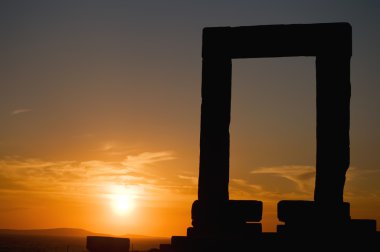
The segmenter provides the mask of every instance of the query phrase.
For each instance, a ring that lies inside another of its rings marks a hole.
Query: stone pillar
[[[209,204],[213,202],[219,202],[229,200],[228,188],[229,176],[229,141],[230,137],[229,133],[231,100],[231,76],[232,66],[230,57],[203,57],[202,74],[202,94],[201,117],[200,154],[200,161],[198,193],[198,199]]]
[[[327,56],[316,56],[316,63],[317,101],[317,146],[316,179],[314,197],[316,203],[321,206],[326,206],[330,212],[334,211],[334,206],[340,206],[343,202],[343,194],[346,172],[349,166],[350,156],[349,136],[350,114],[350,98],[351,94],[350,79],[350,56],[333,55]]]

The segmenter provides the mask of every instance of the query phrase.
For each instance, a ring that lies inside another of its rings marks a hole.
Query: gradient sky
[[[351,215],[355,218],[376,218],[380,223],[380,118],[379,86],[380,72],[380,1],[206,1],[51,1],[9,1],[0,1],[0,202],[0,228],[31,228],[78,227],[97,232],[116,234],[133,233],[164,236],[183,235],[190,224],[190,204],[196,199],[199,149],[201,76],[201,39],[202,27],[331,22],[350,22],[353,28],[353,56],[351,62],[352,97],[351,104],[351,164],[345,190],[345,200],[351,202]],[[232,199],[256,199],[264,201],[264,230],[273,231],[276,224],[276,203],[282,199],[313,199],[315,156],[315,69],[313,57],[233,60],[230,193]],[[112,202],[118,195],[130,197],[135,204],[128,214],[119,215],[112,210]]]

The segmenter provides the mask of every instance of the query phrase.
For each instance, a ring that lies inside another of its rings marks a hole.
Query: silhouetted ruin
[[[229,136],[231,97],[231,59],[243,58],[279,57],[290,56],[316,56],[317,94],[317,161],[316,168],[315,201],[313,205],[319,210],[314,212],[324,219],[328,218],[336,221],[347,216],[343,215],[343,191],[346,172],[349,166],[349,128],[350,96],[350,60],[352,52],[351,27],[348,23],[335,23],[333,24],[282,25],[239,27],[232,27],[205,28],[203,32],[203,49],[201,127],[200,154],[199,189],[198,194],[199,204],[206,206],[203,221],[194,216],[195,229],[201,226],[214,227],[220,231],[219,222],[214,223],[215,212],[208,209],[223,209],[229,199],[228,191],[229,169]],[[285,210],[288,204],[294,205],[300,202],[283,203]],[[228,206],[239,208],[238,204]],[[230,215],[227,219],[235,217]],[[305,205],[299,204],[299,208]]]
[[[367,251],[379,248],[380,242],[380,234],[376,230],[376,220],[356,220],[350,218],[350,204],[343,201],[343,195],[346,171],[349,167],[350,155],[349,129],[350,125],[350,60],[352,53],[352,37],[350,23],[324,23],[317,24],[273,25],[238,27],[213,27],[203,29],[202,68],[202,94],[198,199],[194,202],[191,210],[192,226],[187,231],[187,236],[173,236],[171,244],[162,245],[159,251],[189,252],[194,251],[276,251],[280,250],[293,251],[310,251],[333,248]],[[279,201],[278,206],[278,219],[285,224],[278,225],[276,234],[262,232],[261,222],[263,207],[263,203],[255,200],[230,200],[228,191],[229,173],[231,89],[232,59],[245,58],[290,57],[293,56],[316,56],[317,110],[317,153],[314,201]]]

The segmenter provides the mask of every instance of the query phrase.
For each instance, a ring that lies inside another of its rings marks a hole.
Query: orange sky
[[[380,219],[380,155],[379,84],[380,74],[377,68],[380,64],[379,3],[369,1],[330,1],[315,3],[300,1],[264,1],[218,1],[218,5],[196,1],[189,3],[170,2],[145,4],[129,1],[54,2],[52,1],[0,2],[0,180],[0,228],[30,229],[34,228],[77,227],[100,233],[119,234],[129,233],[162,236],[183,235],[191,224],[190,213],[191,204],[197,197],[201,79],[201,30],[207,26],[234,26],[285,23],[350,22],[353,28],[353,54],[351,69],[352,92],[351,113],[351,164],[345,189],[345,200],[351,202],[351,217]],[[276,204],[281,199],[312,199],[315,173],[315,66],[313,57],[233,60],[230,193],[231,199],[254,199],[264,201],[263,225],[265,231],[273,231],[277,223]],[[117,201],[125,201],[134,206],[123,205]]]

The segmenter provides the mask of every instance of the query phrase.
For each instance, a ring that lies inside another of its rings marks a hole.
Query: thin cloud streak
[[[0,160],[0,191],[8,191],[35,193],[52,193],[73,195],[94,194],[101,194],[105,192],[105,188],[111,185],[119,185],[127,187],[142,188],[142,190],[148,194],[153,194],[157,191],[162,190],[160,183],[162,179],[159,174],[154,174],[150,171],[148,171],[149,167],[163,161],[172,160],[175,158],[172,153],[163,151],[164,152],[147,152],[136,155],[129,155],[123,160],[116,162],[109,162],[97,160],[91,160],[82,162],[72,161],[61,161],[51,162],[38,159],[25,159],[18,157],[10,157]]]
[[[121,163],[124,165],[131,168],[136,168],[134,169],[158,162],[167,161],[175,159],[171,152],[145,152],[138,155],[132,156],[134,155],[130,155]]]
[[[16,115],[30,112],[32,111],[31,109],[23,108],[19,109],[16,109],[12,111],[11,110],[11,115]]]
[[[311,166],[299,165],[291,165],[289,166],[265,167],[261,167],[254,170],[250,172],[252,175],[263,174],[271,176],[277,176],[285,179],[293,183],[297,186],[297,190],[302,193],[309,193],[312,188],[314,183],[315,173],[315,167]]]
[[[4,197],[13,193],[28,194],[36,194],[65,195],[69,198],[82,198],[91,195],[107,195],[109,188],[116,185],[132,189],[139,193],[138,197],[147,201],[159,201],[163,199],[196,199],[198,179],[196,175],[187,173],[180,173],[173,177],[161,172],[165,164],[160,162],[173,160],[176,158],[172,152],[168,151],[160,152],[146,152],[135,155],[128,155],[122,160],[113,162],[97,160],[90,160],[81,162],[73,161],[46,161],[38,159],[27,159],[19,157],[8,157],[0,160],[0,192]],[[229,189],[231,199],[256,199],[273,202],[284,199],[312,199],[314,187],[315,167],[305,165],[290,165],[288,166],[260,167],[253,170],[245,178],[230,178]],[[345,193],[349,198],[368,197],[375,199],[380,199],[380,192],[365,193],[359,188],[352,188]],[[354,167],[349,170],[347,177],[348,182],[354,179],[370,176],[377,171],[361,170]],[[283,183],[288,185],[279,185]]]
[[[286,165],[284,166],[262,167],[254,169],[250,173],[254,178],[258,176],[265,176],[265,178],[279,178],[284,179],[294,185],[293,187],[293,191],[284,192],[280,191],[271,191],[266,189],[267,183],[258,180],[252,188],[252,182],[250,182],[246,179],[230,179],[230,188],[237,193],[249,195],[253,198],[258,197],[264,200],[273,201],[271,200],[294,199],[308,199],[312,201],[315,184],[315,167],[307,165]],[[360,179],[365,180],[374,175],[374,173],[379,173],[379,170],[360,169],[356,167],[350,167],[346,175],[346,182],[345,197],[351,200],[363,199],[372,200],[380,200],[380,192],[369,191],[357,186],[352,188],[351,183]]]

